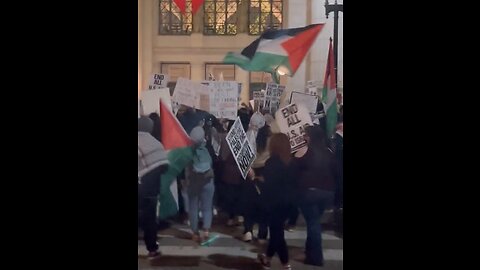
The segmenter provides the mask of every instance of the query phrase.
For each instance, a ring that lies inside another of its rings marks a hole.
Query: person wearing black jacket
[[[333,205],[334,195],[338,170],[333,154],[327,147],[325,133],[320,126],[311,126],[306,129],[306,134],[305,138],[308,144],[308,150],[302,157],[294,159],[292,163],[293,170],[296,176],[298,191],[299,206],[306,221],[307,229],[307,235],[305,253],[306,254],[305,263],[310,265],[323,266],[324,262],[322,247],[321,226],[321,218],[325,210]]]
[[[289,203],[291,199],[289,195],[289,181],[293,178],[289,166],[291,159],[291,151],[289,139],[284,133],[278,133],[271,136],[269,144],[270,157],[265,164],[263,172],[264,184],[263,192],[268,214],[268,224],[270,232],[270,238],[266,254],[259,254],[258,258],[264,268],[269,268],[271,259],[277,253],[285,270],[291,269],[289,262],[288,250],[284,236],[284,224],[287,218],[287,212]]]

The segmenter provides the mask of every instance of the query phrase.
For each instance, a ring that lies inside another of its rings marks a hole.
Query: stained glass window
[[[159,31],[160,35],[187,35],[191,34],[192,30],[193,23],[192,8],[192,4],[191,0],[186,0],[186,11],[183,15],[180,10],[174,2],[173,0],[160,0],[160,27]]]
[[[272,29],[281,29],[283,20],[283,0],[250,0],[248,16],[249,34],[253,35],[257,35],[262,34],[265,30]]]
[[[237,14],[238,5],[242,0],[205,0],[204,5],[204,35],[233,35],[237,34],[237,30],[238,12]]]

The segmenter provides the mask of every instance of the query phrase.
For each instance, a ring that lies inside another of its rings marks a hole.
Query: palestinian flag
[[[160,99],[160,102],[161,140],[166,150],[170,150],[167,155],[169,162],[168,170],[161,176],[161,180],[159,202],[160,206],[158,216],[161,220],[176,215],[178,211],[178,202],[176,178],[193,159],[193,151],[191,147],[192,142],[180,123],[166,105]]]
[[[235,64],[248,71],[264,71],[272,74],[274,78],[278,81],[278,77],[277,73],[293,76],[320,32],[323,28],[324,24],[315,24],[300,28],[296,28],[276,30],[269,30],[265,32],[257,39],[244,49],[241,54],[230,52],[226,55],[223,61],[224,63]]]
[[[326,129],[328,137],[331,138],[334,134],[336,129],[337,119],[337,93],[336,78],[335,69],[334,56],[332,46],[332,40],[330,39],[329,51],[328,54],[327,65],[325,73],[324,83],[322,95],[322,101],[324,104],[324,110],[326,114]]]
[[[186,4],[187,6],[186,0],[174,0],[175,3],[182,13],[184,16],[187,10]],[[194,15],[202,5],[204,1],[205,0],[192,0],[192,15]]]

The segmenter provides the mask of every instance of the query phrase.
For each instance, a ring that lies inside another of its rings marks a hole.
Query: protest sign
[[[142,91],[141,94],[141,106],[143,110],[143,115],[147,115],[151,113],[160,113],[159,102],[160,99],[164,101],[164,103],[168,106],[171,111],[172,109],[172,105],[171,107],[172,102],[171,100],[169,88],[160,88],[162,89],[158,89],[146,91]]]
[[[173,97],[172,97],[174,101],[180,104],[191,107],[196,107],[197,103],[197,96],[195,90],[200,88],[199,84],[195,83],[188,79],[182,78],[181,77],[177,79],[177,82],[174,90]]]
[[[195,108],[208,112],[211,110],[211,103],[210,99],[211,93],[212,90],[206,85],[202,84],[195,84],[198,88],[194,90],[196,97],[196,101]]]
[[[316,111],[318,103],[318,96],[314,95],[307,94],[299,92],[293,91],[291,94],[290,100],[290,104],[298,104],[296,105],[302,104],[307,108],[309,112],[313,114],[317,112]]]
[[[321,84],[320,81],[314,80],[310,80],[312,81],[307,81],[307,84],[305,88],[305,93],[312,95],[318,95],[318,92],[319,94]]]
[[[262,112],[263,108],[264,108],[265,98],[265,91],[253,91],[253,95],[254,105],[253,107],[255,112]]]
[[[242,125],[239,116],[237,118],[228,134],[227,133],[226,140],[228,145],[233,155],[239,169],[244,179],[245,179],[252,164],[255,159],[256,154],[253,151]]]
[[[238,104],[238,95],[239,87],[237,82],[233,81],[205,81],[201,84],[207,85],[210,89],[210,107],[208,111],[217,118],[225,118],[230,120],[234,120],[237,118]]]
[[[305,146],[307,143],[304,138],[305,130],[306,126],[312,125],[312,120],[309,112],[306,107],[301,104],[300,105],[294,104],[290,104],[278,110],[275,115],[276,120],[281,132],[286,134],[290,140],[291,148],[291,153],[295,152]]]
[[[152,90],[157,89],[166,88],[169,80],[169,76],[164,74],[153,74],[151,77],[149,84],[149,88],[147,89]]]
[[[280,105],[280,97],[281,97],[284,90],[285,90],[285,86],[273,83],[267,83],[266,91],[265,96],[265,100],[264,109],[268,110],[271,114],[275,114],[275,113],[278,109]]]

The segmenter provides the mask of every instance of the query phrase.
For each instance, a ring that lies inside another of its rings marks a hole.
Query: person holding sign
[[[270,268],[270,261],[275,254],[278,254],[281,262],[285,270],[291,270],[289,259],[288,250],[284,235],[284,224],[287,218],[287,208],[290,201],[289,182],[294,177],[289,166],[292,159],[290,143],[288,138],[284,133],[273,134],[270,139],[269,146],[270,157],[267,161],[263,170],[264,184],[264,196],[268,211],[268,224],[270,232],[270,241],[269,241],[266,254],[259,254],[258,259],[264,268]]]
[[[300,209],[306,221],[307,228],[306,251],[306,255],[305,264],[323,266],[324,261],[322,248],[321,223],[321,218],[325,210],[333,205],[336,175],[338,171],[336,163],[332,153],[327,146],[327,138],[325,133],[320,126],[310,126],[306,128],[305,141],[306,139],[308,147],[306,152],[301,158],[295,158],[292,163],[292,167],[297,179],[298,196]]]
[[[259,226],[258,239],[260,243],[266,242],[268,231],[264,213],[262,196],[263,182],[260,177],[262,173],[266,161],[269,157],[269,153],[267,147],[267,141],[270,134],[269,127],[265,125],[265,120],[262,114],[255,112],[250,120],[249,128],[246,134],[249,141],[252,146],[252,150],[256,152],[256,157],[252,165],[252,168],[257,176],[253,181],[247,181],[243,190],[244,194],[242,195],[244,210],[244,231],[243,240],[247,242],[251,241],[253,237],[253,225],[258,222]]]

